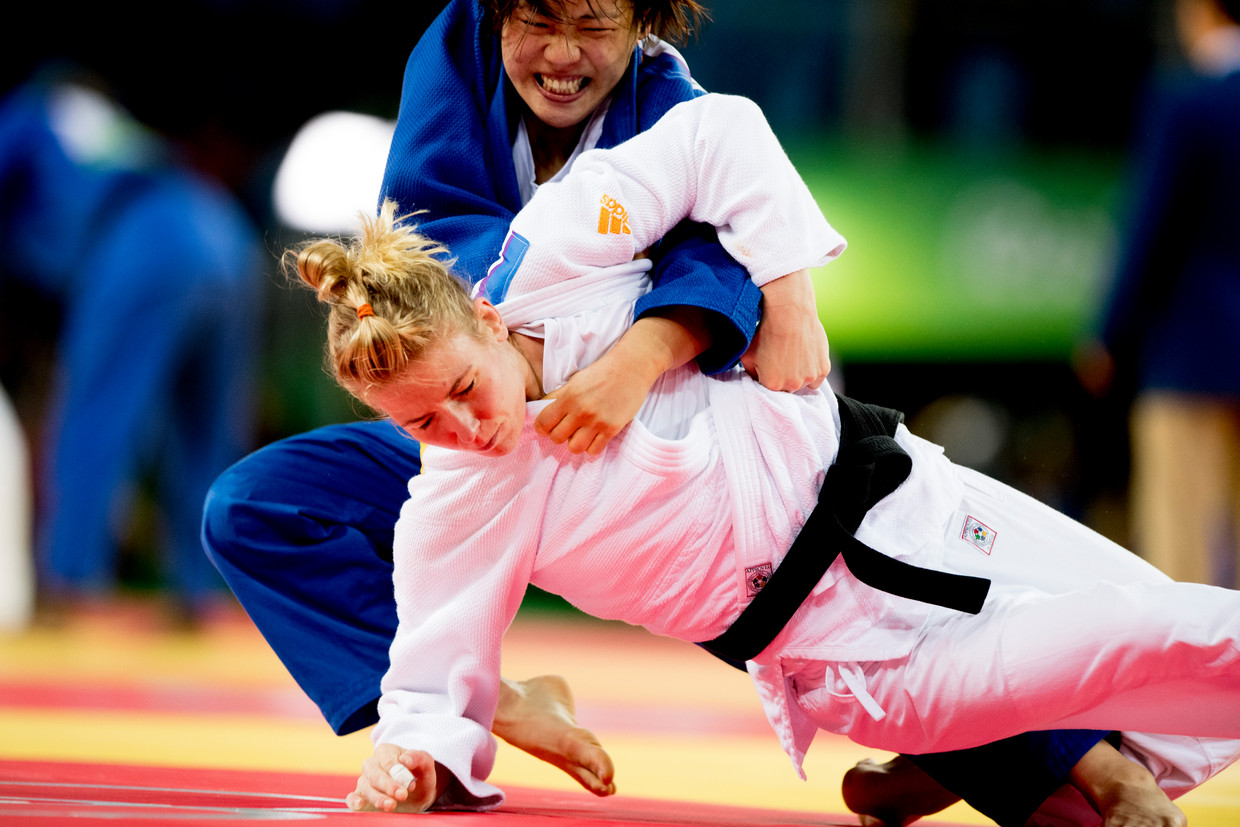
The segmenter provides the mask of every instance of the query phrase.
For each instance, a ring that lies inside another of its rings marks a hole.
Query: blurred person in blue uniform
[[[199,536],[201,505],[212,479],[250,445],[252,369],[260,304],[257,233],[232,196],[179,161],[171,145],[143,127],[104,94],[65,79],[36,79],[12,90],[0,104],[0,225],[10,249],[0,277],[19,284],[31,299],[22,316],[35,320],[60,318],[44,443],[40,451],[36,538],[40,597],[51,607],[67,608],[111,595],[116,584],[119,542],[141,481],[153,473],[158,493],[163,579],[181,619],[194,620],[220,589],[219,576],[203,556]]]
[[[1240,536],[1240,2],[1234,0],[1176,0],[1176,23],[1192,71],[1157,88],[1140,132],[1134,159],[1129,219],[1099,337],[1083,351],[1082,378],[1095,391],[1114,388],[1135,394],[1131,414],[1131,516],[1134,548],[1174,579],[1233,586]],[[1225,547],[1232,549],[1231,562],[1217,553]]]

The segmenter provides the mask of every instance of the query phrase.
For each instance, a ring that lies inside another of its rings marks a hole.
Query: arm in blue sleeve
[[[1104,732],[1087,730],[1056,730],[1026,733],[971,749],[940,753],[906,756],[942,786],[1003,827],[1023,827],[1028,820],[1053,793],[1067,782],[1069,773],[1085,754],[1108,735]]]
[[[654,289],[637,302],[635,319],[674,306],[692,306],[704,310],[711,334],[711,345],[698,359],[699,368],[706,374],[716,373],[734,366],[750,344],[759,319],[762,293],[752,282],[746,269],[732,258],[719,243],[714,229],[705,225],[685,221],[662,241],[656,251],[652,274]]]
[[[697,360],[703,373],[716,373],[734,366],[751,343],[760,314],[761,292],[752,282],[747,271],[720,246],[714,228],[686,221],[669,233],[656,249],[652,271],[653,289],[637,303],[635,318],[658,313],[665,308],[688,305],[702,309],[710,329],[712,344]],[[681,62],[665,53],[642,61],[627,91],[619,92],[609,112],[600,146],[610,146],[648,128],[677,104],[704,94]]]

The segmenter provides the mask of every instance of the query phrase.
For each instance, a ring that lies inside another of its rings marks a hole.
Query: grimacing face
[[[565,17],[559,20],[536,14],[524,3],[519,4],[511,17],[501,27],[501,51],[505,70],[514,87],[532,114],[548,126],[559,129],[572,127],[583,122],[609,95],[624,74],[640,34],[633,25],[632,0],[578,0],[566,4]]]
[[[508,332],[494,308],[487,303],[478,313],[486,329],[483,338],[465,332],[451,333],[433,344],[405,371],[403,377],[358,395],[370,406],[388,416],[414,438],[426,444],[494,456],[505,456],[518,444],[526,417],[528,363],[508,340]]]

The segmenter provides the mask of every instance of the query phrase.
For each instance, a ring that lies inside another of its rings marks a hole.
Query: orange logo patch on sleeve
[[[599,234],[631,234],[631,230],[627,220],[627,210],[616,199],[604,194],[601,200],[601,206],[599,215],[598,230]]]

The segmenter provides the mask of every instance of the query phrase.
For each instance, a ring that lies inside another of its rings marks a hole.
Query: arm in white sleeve
[[[373,743],[426,751],[456,778],[435,806],[486,809],[502,803],[502,792],[485,781],[493,766],[497,746],[490,731],[499,695],[501,638],[520,605],[534,557],[531,543],[521,544],[531,520],[519,508],[497,507],[491,518],[471,519],[487,511],[486,489],[449,473],[441,475],[452,487],[427,485],[437,473],[416,478],[397,524],[394,543],[394,582],[399,624],[390,652],[390,666],[381,683],[380,719],[371,735]],[[475,491],[467,503],[450,492]],[[529,548],[528,554],[513,549]]]
[[[652,128],[614,148],[583,153],[562,181],[544,186],[514,220],[509,239],[519,238],[523,255],[510,277],[513,291],[524,293],[629,260],[659,240],[671,228],[686,218],[716,226],[722,246],[747,268],[758,287],[786,274],[825,263],[843,251],[845,240],[828,224],[755,103],[737,96],[708,95],[677,105]]]

